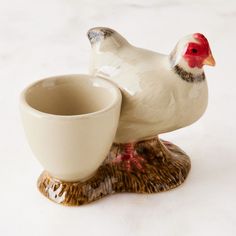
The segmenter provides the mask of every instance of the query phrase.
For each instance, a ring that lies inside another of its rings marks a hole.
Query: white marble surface
[[[236,235],[236,127],[235,123],[236,117],[235,101],[236,97],[235,57],[236,49],[236,0],[202,0],[198,1],[176,0],[148,0],[113,1],[43,0],[6,1],[0,0],[0,124],[0,181],[1,185],[0,202],[0,235],[58,235],[130,235],[197,236],[201,235],[232,236]],[[208,110],[202,119],[190,127],[162,136],[180,145],[192,158],[192,170],[185,184],[174,190],[165,193],[149,195],[121,194],[106,198],[93,204],[77,208],[64,207],[52,203],[40,195],[36,187],[36,180],[42,170],[41,166],[33,157],[24,136],[18,111],[18,97],[21,90],[30,83],[42,77],[58,74],[87,72],[90,46],[85,34],[88,28],[95,26],[108,26],[118,30],[130,40],[133,44],[166,53],[170,52],[180,37],[191,32],[202,32],[208,36],[218,67],[206,69],[210,91],[210,100]]]

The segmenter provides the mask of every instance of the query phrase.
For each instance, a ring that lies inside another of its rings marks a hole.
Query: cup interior
[[[87,75],[72,75],[68,76],[64,76],[48,78],[35,83],[26,89],[24,93],[24,99],[27,104],[32,108],[41,112],[50,114],[54,115],[69,116],[76,115],[80,115],[97,112],[108,108],[113,105],[117,97],[117,92],[115,86],[109,82],[103,79],[97,78],[92,77]]]

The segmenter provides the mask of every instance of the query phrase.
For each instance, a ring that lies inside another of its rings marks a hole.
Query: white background
[[[236,91],[235,61],[236,47],[236,0],[206,0],[198,1],[176,0],[128,0],[101,1],[59,0],[7,0],[0,0],[0,161],[0,236],[15,235],[97,235],[135,235],[194,236],[205,235],[210,236],[236,236],[236,142],[235,138],[236,128],[236,111],[235,107]],[[74,208],[61,206],[53,203],[41,196],[36,187],[36,181],[42,169],[32,154],[25,139],[18,111],[18,99],[20,91],[31,82],[46,76],[71,73],[87,73],[90,45],[86,37],[86,31],[93,26],[107,26],[115,29],[124,35],[132,44],[164,53],[170,53],[178,39],[188,33],[203,32],[209,40],[217,64],[216,68],[206,68],[209,86],[210,98],[208,110],[200,121],[190,127],[162,136],[183,148],[191,156],[192,169],[187,180],[181,187],[165,193],[149,195],[125,194],[118,194],[89,205]]]

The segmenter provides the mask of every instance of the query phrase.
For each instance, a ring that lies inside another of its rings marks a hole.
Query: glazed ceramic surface
[[[86,204],[111,194],[124,192],[141,193],[154,193],[166,191],[176,187],[183,183],[187,176],[191,166],[189,157],[179,148],[171,143],[161,140],[156,137],[148,140],[138,142],[133,145],[133,150],[138,158],[136,157],[137,162],[129,163],[121,160],[117,162],[117,156],[124,154],[125,150],[124,144],[113,144],[111,150],[103,164],[100,167],[94,176],[83,182],[69,182],[61,181],[56,179],[45,171],[41,175],[38,181],[38,187],[41,193],[54,202],[65,205],[76,206]]]
[[[99,75],[110,80],[118,86],[122,91],[123,99],[121,115],[115,141],[119,143],[126,143],[149,138],[162,133],[172,131],[191,124],[200,118],[206,109],[208,100],[208,90],[202,65],[215,65],[206,37],[200,34],[189,35],[180,40],[170,55],[165,55],[139,48],[133,46],[117,32],[108,28],[99,27],[89,30],[88,35],[92,48],[90,68],[90,72],[94,75]],[[199,48],[199,55],[194,56],[190,55],[185,56],[187,48],[189,46]],[[204,58],[201,66],[201,58]]]
[[[104,160],[113,142],[117,127],[120,113],[121,99],[121,94],[118,88],[110,82],[103,79],[85,75],[66,75],[64,76],[52,77],[37,82],[31,85],[22,93],[20,105],[22,118],[27,138],[33,152],[45,169],[53,176],[61,180],[70,181],[84,180],[90,177],[98,168]]]
[[[186,36],[179,41],[170,55],[165,55],[132,46],[117,32],[108,28],[99,27],[89,30],[88,36],[92,46],[92,52],[90,68],[91,76],[79,75],[49,78],[35,83],[24,91],[21,100],[21,108],[24,125],[28,139],[33,151],[46,170],[42,174],[38,180],[38,188],[45,196],[54,201],[66,205],[82,205],[117,192],[155,193],[172,189],[183,183],[189,172],[191,165],[189,157],[178,147],[166,141],[162,141],[157,137],[160,133],[172,131],[191,124],[200,118],[207,107],[208,93],[206,80],[203,65],[216,65],[207,40],[204,35],[197,33]]]

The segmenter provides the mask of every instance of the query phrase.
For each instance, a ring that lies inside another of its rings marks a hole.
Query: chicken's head
[[[175,48],[171,54],[171,58],[173,66],[174,65],[178,65],[188,71],[191,70],[198,70],[200,69],[205,65],[215,66],[215,61],[212,55],[210,47],[208,41],[204,35],[200,33],[196,33],[191,35],[186,36],[180,40]]]

